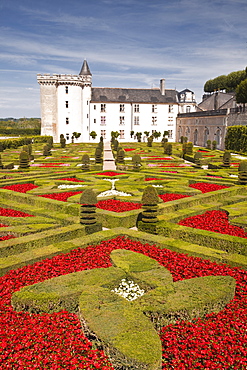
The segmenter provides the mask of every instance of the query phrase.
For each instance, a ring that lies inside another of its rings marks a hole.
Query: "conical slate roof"
[[[90,71],[89,67],[86,60],[84,60],[81,70],[79,74],[80,75],[92,75]]]

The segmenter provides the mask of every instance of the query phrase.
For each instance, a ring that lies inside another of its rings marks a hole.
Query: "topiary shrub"
[[[141,159],[140,155],[136,154],[135,155],[134,154],[132,158],[133,170],[135,171],[139,171],[142,165],[141,163]]]
[[[114,139],[113,143],[113,147],[114,151],[117,151],[118,149],[119,143],[117,139]]]
[[[29,156],[27,152],[26,151],[22,151],[20,154],[19,159],[19,168],[22,169],[28,169],[30,167],[29,162]]]
[[[80,223],[85,226],[86,230],[86,233],[89,234],[102,230],[102,224],[98,222],[97,223],[96,212],[97,196],[91,188],[89,188],[84,190],[80,198],[80,202],[79,203],[81,204],[80,211]]]
[[[206,148],[210,150],[211,150],[211,140],[207,140],[207,143]]]
[[[217,146],[217,143],[215,139],[213,142],[212,140],[212,150],[216,150]]]
[[[95,154],[95,163],[97,164],[101,164],[103,162],[102,151],[101,147],[97,146],[99,147],[96,147]]]
[[[81,167],[83,171],[90,171],[90,159],[88,155],[89,154],[84,154],[82,157],[82,167]]]
[[[238,180],[239,184],[244,185],[246,185],[247,183],[247,160],[244,160],[240,162],[238,169]]]
[[[231,155],[230,151],[225,151],[223,155],[223,162],[222,166],[225,167],[230,167],[231,161]]]
[[[196,167],[200,168],[201,167],[201,163],[202,155],[200,152],[196,152],[194,156],[194,160],[195,166]]]
[[[170,156],[171,154],[172,156],[172,144],[167,142],[166,141],[164,148],[164,154],[166,154]]]
[[[60,140],[60,144],[61,148],[65,148],[66,146],[66,140],[63,136]]]
[[[123,164],[126,162],[124,161],[125,155],[125,151],[123,149],[119,149],[121,150],[118,150],[117,154],[117,158],[116,162],[119,163]]]
[[[50,150],[50,146],[47,144],[46,143],[43,147],[43,156],[50,156],[51,154]]]
[[[150,224],[151,223],[155,223],[158,221],[157,214],[159,199],[156,189],[151,185],[148,185],[144,190],[141,201],[143,210],[142,215],[142,222]]]
[[[186,154],[191,155],[193,155],[193,143],[192,142],[188,142],[187,144],[186,142]]]
[[[153,136],[152,135],[148,137],[147,141],[147,145],[148,147],[152,147],[153,140]]]

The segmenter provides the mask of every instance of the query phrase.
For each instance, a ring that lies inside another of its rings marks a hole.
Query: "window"
[[[134,125],[139,125],[139,116],[134,116]]]
[[[186,113],[189,113],[191,111],[191,107],[190,106],[186,106]]]
[[[119,124],[122,125],[126,124],[125,123],[124,121],[125,117],[124,116],[120,116],[119,118],[120,120]]]
[[[106,125],[106,116],[101,116],[101,125]]]
[[[94,123],[96,123],[96,119],[94,119]]]
[[[106,137],[106,130],[101,130],[101,135],[103,138],[104,140]]]
[[[106,112],[106,104],[101,104],[101,112]]]
[[[169,113],[173,113],[173,105],[169,105],[168,110]]]
[[[119,133],[120,131],[120,139],[124,139],[124,130],[120,130]]]
[[[96,110],[96,105],[94,105],[94,110]]]
[[[173,131],[172,130],[168,130],[168,138],[170,138],[171,139],[173,135]]]
[[[139,113],[139,104],[134,104],[134,111],[135,113]]]
[[[68,86],[65,86],[65,93],[68,94]]]
[[[67,132],[66,137],[66,139],[69,140],[69,134]]]
[[[66,124],[69,124],[69,119],[70,118],[66,117]]]
[[[157,110],[157,105],[156,104],[152,104],[152,113],[155,113]]]
[[[65,101],[65,107],[68,108],[69,106],[69,105],[68,101]]]
[[[124,112],[125,111],[125,107],[124,104],[120,104],[120,112]]]
[[[153,117],[152,118],[152,125],[157,125],[157,117],[155,116]]]

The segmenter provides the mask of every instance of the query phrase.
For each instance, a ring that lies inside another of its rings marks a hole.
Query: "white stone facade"
[[[145,136],[144,131],[149,131],[150,134],[155,131],[163,133],[165,131],[169,131],[168,140],[174,142],[176,139],[176,120],[178,113],[193,112],[196,110],[196,104],[193,92],[187,89],[179,93],[175,90],[165,89],[165,79],[160,80],[160,89],[133,89],[111,88],[92,88],[92,75],[85,60],[79,75],[38,74],[37,79],[40,86],[41,108],[41,135],[52,135],[55,142],[59,142],[62,133],[69,143],[74,132],[82,133],[77,142],[86,142],[93,141],[90,132],[95,131],[97,134],[96,142],[102,136],[109,141],[111,137],[111,131],[119,131],[120,135],[118,138],[119,142],[130,141],[135,141],[135,133],[142,132],[142,140],[145,140]],[[131,138],[131,131],[135,132]]]

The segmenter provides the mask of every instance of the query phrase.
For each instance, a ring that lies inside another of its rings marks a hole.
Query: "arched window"
[[[195,129],[194,134],[194,145],[197,145],[198,143],[198,131],[199,130]]]
[[[187,140],[190,141],[190,129],[187,125],[185,132],[185,136],[189,139]]]
[[[207,142],[209,135],[209,130],[206,126],[204,132],[204,146],[206,147],[207,146]]]
[[[222,132],[220,128],[217,128],[215,135],[215,139],[217,144],[217,148],[221,146],[222,136]]]

